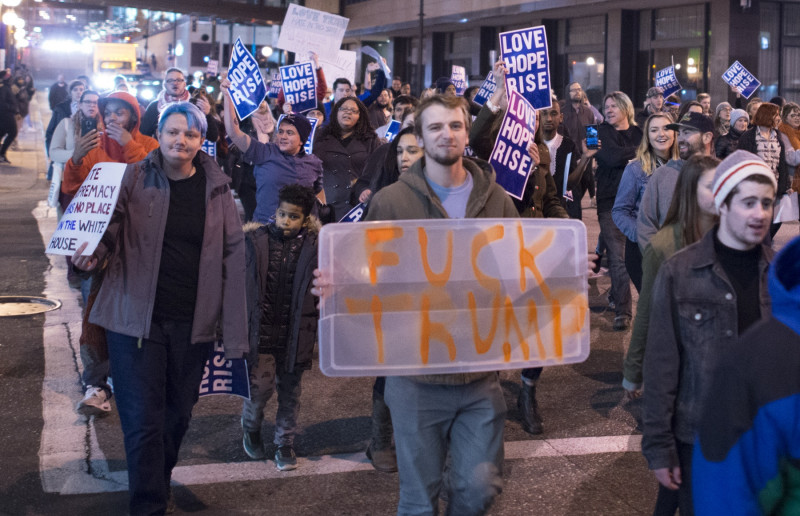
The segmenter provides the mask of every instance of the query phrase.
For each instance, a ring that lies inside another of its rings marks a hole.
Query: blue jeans
[[[406,377],[390,377],[386,379],[385,400],[391,411],[396,446],[400,485],[400,498],[397,515],[435,515],[437,511],[445,461],[449,451],[451,462],[449,471],[450,489],[447,514],[463,516],[484,514],[502,489],[503,435],[506,406],[497,375],[493,375],[468,384],[450,385],[421,383]]]
[[[180,445],[189,424],[192,409],[197,400],[205,363],[214,343],[191,344],[191,322],[159,321],[152,321],[150,337],[139,342],[138,338],[107,331],[107,340],[111,364],[115,372],[114,386],[124,439],[129,481],[130,515],[163,514],[166,509],[171,472],[177,462]]]
[[[606,245],[608,253],[608,263],[611,280],[611,293],[616,306],[616,316],[624,315],[630,317],[632,313],[632,297],[630,289],[630,278],[625,266],[625,244],[627,239],[612,220],[611,211],[597,213],[602,237]]]

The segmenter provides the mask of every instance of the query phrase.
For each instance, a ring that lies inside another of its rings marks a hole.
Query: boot
[[[372,435],[370,444],[366,452],[367,458],[370,459],[375,469],[382,472],[392,473],[397,471],[397,461],[395,451],[392,445],[392,437],[393,435],[391,417],[389,409],[385,403],[383,397],[373,391],[372,418]]]
[[[518,407],[520,411],[523,429],[530,434],[537,435],[543,433],[543,422],[539,412],[536,397],[535,385],[529,385],[523,382],[518,399]]]

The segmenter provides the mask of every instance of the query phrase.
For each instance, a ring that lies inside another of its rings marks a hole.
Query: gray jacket
[[[643,253],[652,236],[662,227],[671,203],[678,177],[685,161],[678,159],[673,159],[655,170],[648,181],[641,200],[637,218],[636,231],[637,243]]]
[[[127,166],[122,180],[117,204],[108,227],[95,253],[101,263],[106,255],[110,258],[103,283],[89,318],[92,323],[118,333],[134,337],[148,337],[153,313],[163,240],[170,200],[169,182],[162,166],[161,150],[155,149],[143,161]],[[203,152],[198,152],[193,163],[206,173],[206,214],[200,262],[197,294],[191,336],[192,344],[216,340],[220,321],[227,358],[241,358],[248,350],[245,292],[245,248],[242,227],[229,185],[230,180],[219,168],[215,161]]]
[[[659,309],[651,309],[644,363],[645,393],[644,397],[642,450],[651,470],[677,465],[676,441],[692,443],[702,409],[702,401],[720,357],[731,350],[738,340],[738,319],[736,293],[716,256],[714,245],[717,228],[713,228],[699,241],[675,254],[664,263],[658,273],[653,290],[652,298],[662,303]],[[767,282],[767,272],[774,253],[769,247],[762,245],[759,266],[759,300],[761,315],[769,314],[771,305]]]

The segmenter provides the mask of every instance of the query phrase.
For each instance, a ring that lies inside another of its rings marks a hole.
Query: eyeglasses
[[[165,80],[166,85],[167,84],[184,83],[186,82],[186,80],[182,78],[180,79],[169,79]]]
[[[359,109],[355,108],[341,108],[340,107],[339,112],[347,114],[357,114],[359,113]]]
[[[582,88],[570,88],[569,91],[571,93],[575,92],[579,92],[583,91]]]

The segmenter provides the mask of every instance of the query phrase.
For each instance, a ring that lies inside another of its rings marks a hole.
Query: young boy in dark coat
[[[278,394],[278,408],[273,442],[277,447],[274,457],[278,470],[290,470],[298,467],[293,445],[296,431],[301,389],[301,377],[304,370],[310,369],[317,328],[318,314],[314,297],[310,293],[313,271],[317,266],[317,222],[310,214],[316,198],[312,189],[298,185],[286,185],[279,191],[279,203],[274,220],[263,226],[246,225],[247,292],[250,351],[250,400],[245,400],[242,413],[243,445],[246,453],[253,459],[264,459],[266,454],[261,437],[261,427],[264,407],[276,389]]]

